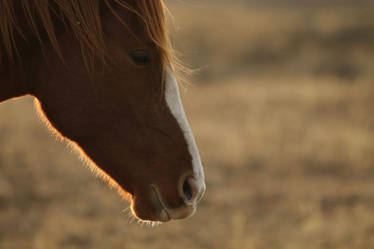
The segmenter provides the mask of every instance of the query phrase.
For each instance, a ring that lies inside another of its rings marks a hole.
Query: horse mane
[[[58,39],[55,26],[56,20],[60,20],[73,31],[81,46],[82,54],[87,70],[91,67],[95,58],[98,58],[103,61],[110,59],[106,49],[101,22],[101,10],[105,8],[109,9],[119,20],[124,25],[128,28],[126,24],[118,16],[115,11],[114,4],[118,4],[132,12],[144,23],[147,33],[158,49],[162,61],[174,71],[183,68],[176,57],[175,53],[170,41],[168,29],[166,21],[168,10],[163,0],[78,0],[26,0],[0,0],[0,59],[6,58],[10,61],[20,60],[20,51],[18,48],[18,41],[21,39],[28,43],[28,33],[32,33],[39,42],[42,49],[46,41],[49,42],[60,58],[63,60],[63,56],[59,46]],[[20,25],[20,23],[28,23],[25,25]]]

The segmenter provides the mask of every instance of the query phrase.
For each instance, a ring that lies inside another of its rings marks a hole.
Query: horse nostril
[[[196,202],[198,202],[200,198],[203,193],[203,189],[201,185],[194,177],[189,176],[184,179],[182,178],[180,183],[184,182],[180,186],[180,194],[187,204],[196,204]]]
[[[192,199],[193,195],[193,193],[190,185],[188,179],[190,178],[188,178],[184,181],[183,186],[183,193],[186,200],[189,201]]]

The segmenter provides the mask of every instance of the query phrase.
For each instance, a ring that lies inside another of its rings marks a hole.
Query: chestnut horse
[[[204,176],[198,150],[181,103],[175,72],[179,70],[168,35],[166,24],[166,6],[162,0],[0,0],[0,102],[15,97],[31,95],[36,98],[42,113],[48,120],[53,131],[80,149],[85,158],[92,162],[96,172],[130,200],[132,213],[140,220],[165,222],[174,219],[182,219],[192,215],[205,190]]]

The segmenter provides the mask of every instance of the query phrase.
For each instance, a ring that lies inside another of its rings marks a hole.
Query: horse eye
[[[131,58],[136,65],[145,66],[150,66],[151,64],[151,60],[150,56],[148,52],[144,50],[139,50],[131,52],[129,54]]]

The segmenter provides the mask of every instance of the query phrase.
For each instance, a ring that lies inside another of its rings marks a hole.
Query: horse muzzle
[[[182,219],[188,218],[194,214],[196,210],[198,202],[200,201],[205,191],[206,187],[204,182],[198,182],[195,178],[190,176],[186,176],[180,180],[178,193],[183,200],[183,204],[176,208],[171,208],[167,206],[161,195],[159,190],[155,185],[151,185],[152,198],[157,210],[157,214],[156,214],[158,221],[167,222],[171,220]]]

